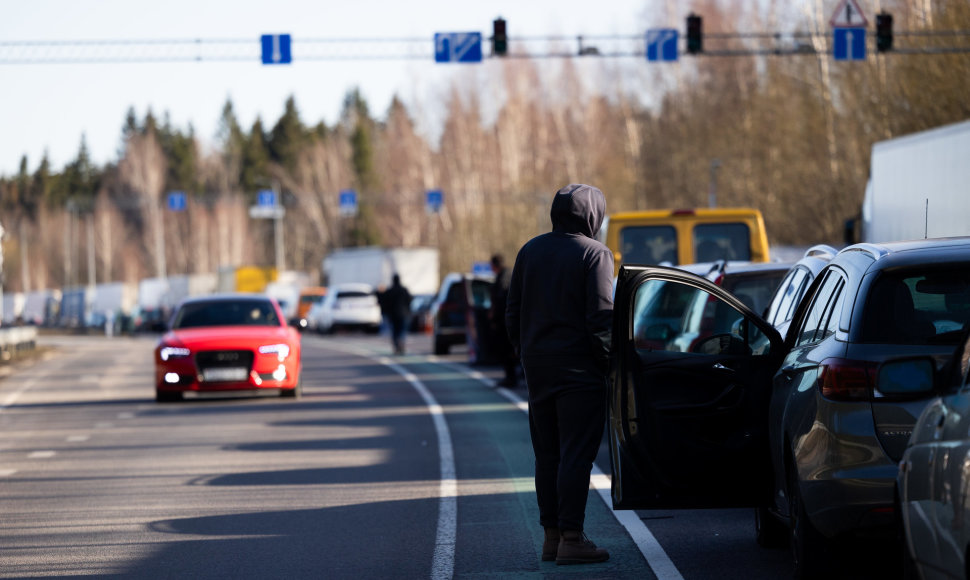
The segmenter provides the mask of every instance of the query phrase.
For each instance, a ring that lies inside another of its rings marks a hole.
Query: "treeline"
[[[22,291],[109,281],[134,281],[150,276],[212,272],[223,266],[275,263],[273,221],[250,219],[248,211],[260,189],[277,188],[286,210],[284,239],[286,268],[317,272],[322,258],[335,247],[376,244],[392,246],[432,245],[442,249],[443,271],[462,270],[498,251],[512,257],[526,239],[547,229],[550,195],[567,182],[595,183],[607,194],[609,211],[706,205],[714,183],[719,206],[755,206],[763,211],[772,244],[840,243],[844,220],[859,213],[873,142],[970,118],[970,54],[879,54],[863,62],[832,62],[827,12],[814,0],[796,13],[751,13],[737,0],[706,0],[690,8],[704,15],[705,31],[772,29],[780,22],[800,21],[798,39],[816,51],[798,56],[684,57],[679,65],[630,65],[597,59],[596,79],[590,79],[591,62],[580,58],[555,63],[558,72],[549,75],[549,60],[520,58],[488,63],[491,77],[469,75],[449,88],[440,134],[433,140],[417,128],[413,114],[397,98],[379,119],[358,91],[348,91],[338,123],[305,123],[292,96],[275,124],[241,127],[230,100],[223,108],[215,151],[203,151],[192,127],[182,129],[149,113],[140,119],[132,108],[124,120],[118,161],[101,167],[92,164],[83,138],[76,159],[58,171],[44,158],[33,168],[25,157],[17,174],[0,178],[0,221],[8,231],[3,241],[5,290]],[[970,30],[970,6],[963,0],[882,2],[894,14],[897,31]],[[339,215],[338,191],[350,188],[358,191],[359,213],[353,219]],[[906,36],[895,41],[898,48],[962,41],[959,37]],[[446,203],[439,214],[426,214],[424,192],[441,188]],[[165,206],[165,195],[174,189],[188,193],[187,211],[171,212]]]

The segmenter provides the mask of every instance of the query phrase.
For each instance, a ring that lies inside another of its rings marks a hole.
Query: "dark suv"
[[[487,330],[487,314],[491,304],[490,300],[492,281],[491,277],[476,274],[450,273],[444,279],[440,287],[439,292],[431,307],[432,321],[433,349],[436,355],[446,355],[453,345],[468,344],[470,354],[474,360],[483,356],[482,350],[487,343],[478,333]]]
[[[894,487],[897,465],[926,399],[899,393],[881,393],[874,385],[880,362],[905,355],[931,356],[941,367],[953,352],[970,320],[970,237],[881,244],[859,244],[842,250],[822,269],[796,309],[786,338],[735,296],[702,278],[671,268],[625,266],[617,280],[609,416],[613,503],[615,509],[640,509],[756,506],[759,543],[766,545],[788,542],[793,547],[797,577],[821,574],[837,538],[883,533],[891,537],[894,525]],[[666,337],[656,333],[673,315],[688,322]],[[734,313],[727,321],[713,318],[726,308]]]

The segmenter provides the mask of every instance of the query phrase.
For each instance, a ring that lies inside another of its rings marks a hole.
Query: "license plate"
[[[229,367],[225,368],[217,368],[205,369],[203,372],[204,381],[209,382],[232,381],[243,381],[248,378],[249,372],[247,368],[237,367]]]

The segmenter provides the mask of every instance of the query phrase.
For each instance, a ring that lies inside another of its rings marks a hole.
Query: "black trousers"
[[[582,368],[570,368],[538,366],[523,362],[529,394],[529,417],[531,437],[536,460],[535,479],[541,526],[546,527],[557,527],[562,530],[583,530],[592,464],[597,454],[604,431],[606,408],[606,376],[591,364]]]

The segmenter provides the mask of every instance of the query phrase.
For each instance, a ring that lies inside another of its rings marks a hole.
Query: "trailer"
[[[970,175],[970,121],[967,121],[876,143],[872,147],[870,175],[862,207],[860,239],[865,242],[875,242],[970,235],[970,196],[967,192]]]
[[[366,247],[338,249],[323,259],[322,268],[326,281],[325,285],[332,287],[347,283],[365,283],[379,289],[390,287],[394,273],[398,274],[403,285],[415,296],[436,294],[440,284],[439,255],[437,248],[422,247],[410,248],[387,248],[371,246]]]

